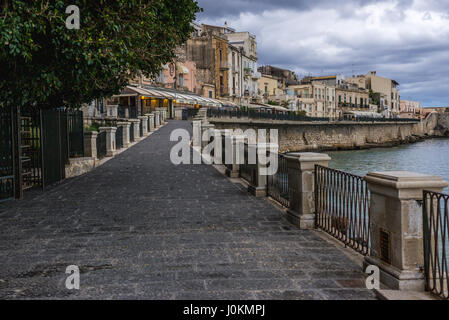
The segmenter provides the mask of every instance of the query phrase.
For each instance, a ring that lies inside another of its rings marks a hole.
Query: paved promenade
[[[190,128],[190,122],[172,121],[151,136],[86,175],[71,179],[45,192],[26,193],[25,200],[0,204],[0,298],[115,299],[373,299],[375,294],[365,289],[357,289],[363,280],[360,268],[332,245],[312,232],[298,230],[280,217],[282,212],[266,200],[254,198],[224,177],[211,166],[201,165],[173,166],[169,160],[170,147],[169,134],[176,127]],[[69,265],[78,265],[81,270],[80,290],[69,291],[65,287],[65,268]]]

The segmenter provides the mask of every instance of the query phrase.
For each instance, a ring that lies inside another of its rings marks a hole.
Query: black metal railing
[[[182,110],[182,120],[186,120],[194,118],[197,114],[199,109],[198,109],[187,108]]]
[[[97,158],[100,159],[104,158],[105,157],[107,153],[106,142],[106,131],[103,131],[98,133],[96,140],[97,154]]]
[[[424,250],[424,270],[426,281],[426,290],[438,296],[443,299],[449,300],[449,274],[448,270],[449,258],[449,195],[430,191],[423,191],[423,228]]]
[[[275,200],[285,207],[289,207],[290,203],[289,198],[288,170],[288,169],[286,156],[282,154],[278,154],[278,169],[276,174],[267,176],[267,195]]]
[[[0,202],[14,198],[14,186],[15,182],[14,171],[14,154],[13,133],[14,127],[13,122],[14,117],[12,109],[0,108]]]
[[[69,154],[71,158],[84,157],[84,134],[83,111],[73,111],[68,113],[68,122],[69,144]]]
[[[297,121],[329,121],[329,118],[310,117],[296,114],[292,112],[279,113],[261,112],[254,111],[250,110],[249,111],[231,110],[209,109],[207,111],[207,116],[210,118],[237,118],[260,119],[276,120]]]
[[[345,244],[363,255],[368,255],[370,244],[369,237],[369,220],[370,194],[366,182],[362,177],[345,172],[317,165],[315,167],[315,197],[316,219],[316,227],[322,229]]]
[[[253,159],[249,159],[248,145],[246,143],[244,146],[244,163],[239,165],[239,177],[254,185],[257,183],[257,161],[253,164],[251,160]]]
[[[123,147],[123,126],[119,126],[116,131],[115,144],[116,150],[122,149]]]
[[[130,142],[134,142],[135,141],[134,132],[134,123],[132,122],[130,123],[130,127],[129,131],[130,130],[129,134],[130,138]]]

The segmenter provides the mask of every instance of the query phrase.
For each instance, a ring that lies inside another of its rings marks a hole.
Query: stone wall
[[[65,167],[66,178],[72,178],[81,175],[90,171],[94,169],[96,165],[96,162],[94,158],[86,157],[82,158],[69,158],[70,164]]]
[[[308,122],[260,120],[234,119],[210,119],[209,121],[216,126],[217,129],[235,129],[239,128],[243,130],[250,129],[278,129],[279,137],[279,149],[282,153],[287,152],[321,150],[331,150],[360,149],[378,146],[388,146],[419,141],[429,136],[441,136],[443,130],[438,129],[438,115],[434,114],[419,123],[411,122],[377,122],[373,123],[353,122],[322,122],[312,123]],[[449,125],[445,128],[449,129]]]

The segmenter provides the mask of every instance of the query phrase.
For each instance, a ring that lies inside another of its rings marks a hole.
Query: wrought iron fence
[[[122,149],[123,147],[123,126],[119,126],[116,131],[115,144],[116,150]]]
[[[182,120],[186,120],[194,118],[197,114],[199,109],[195,109],[187,108],[182,110]]]
[[[362,177],[345,172],[317,165],[315,167],[315,197],[316,219],[316,226],[338,239],[351,248],[364,255],[368,255],[370,246],[369,233],[369,220],[370,194],[366,182]]]
[[[329,118],[308,117],[291,112],[281,113],[258,112],[256,111],[227,110],[213,109],[207,109],[207,116],[211,118],[237,118],[260,119],[279,120],[302,121],[329,121]]]
[[[0,108],[0,202],[14,198],[14,187],[15,183],[14,168],[13,132],[14,128],[13,122],[14,117],[12,109]]]
[[[239,177],[243,178],[243,179],[252,184],[255,185],[257,181],[257,164],[254,164],[250,163],[248,148],[248,144],[244,144],[244,163],[239,165]],[[257,159],[256,162],[254,163],[257,163]]]
[[[97,155],[98,159],[101,159],[105,157],[107,153],[106,142],[106,131],[101,131],[103,132],[99,132],[96,139]]]
[[[261,112],[253,110],[244,111],[238,110],[228,110],[212,109],[208,109],[207,114],[208,118],[236,118],[259,119],[277,120],[294,121],[323,121],[328,122],[332,119],[325,117],[310,117],[302,115],[297,114],[289,111],[273,113],[269,112]],[[419,119],[409,118],[385,118],[363,117],[356,117],[358,118],[342,119],[337,119],[332,121],[344,121],[367,122],[419,122]]]
[[[83,111],[73,111],[68,113],[68,121],[69,143],[69,153],[71,158],[84,157],[84,132],[83,115]]]
[[[130,132],[129,131],[130,138],[130,142],[134,142],[135,141],[134,132],[134,122],[131,122],[130,125],[130,130],[129,128]]]
[[[423,228],[424,250],[424,270],[426,281],[426,288],[427,290],[443,299],[449,300],[449,274],[448,270],[449,258],[449,195],[430,191],[423,191]]]
[[[278,169],[276,174],[267,176],[267,194],[282,205],[288,208],[290,204],[289,197],[288,170],[288,169],[286,156],[282,154],[278,154]]]

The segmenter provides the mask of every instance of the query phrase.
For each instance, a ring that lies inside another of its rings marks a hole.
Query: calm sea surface
[[[441,176],[447,181],[449,181],[449,139],[432,139],[417,143],[390,148],[377,148],[366,150],[344,151],[327,152],[333,160],[329,164],[330,167],[360,175],[364,175],[369,172],[378,171],[395,171],[399,170],[416,172],[434,175]],[[449,188],[446,188],[445,193],[449,193]]]

